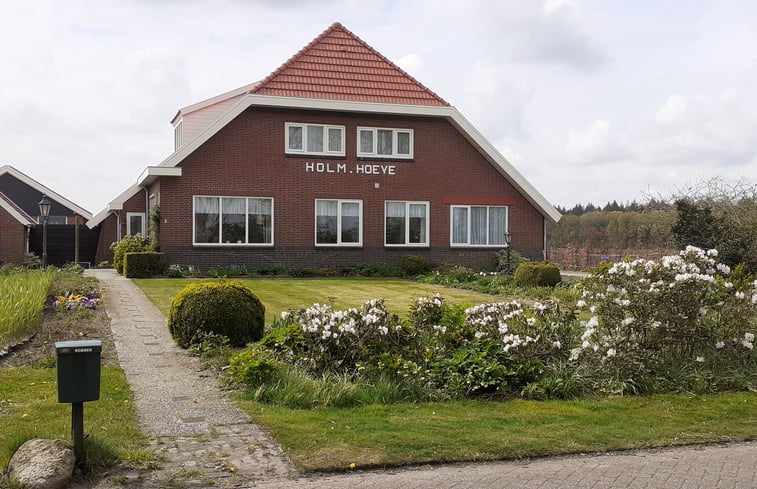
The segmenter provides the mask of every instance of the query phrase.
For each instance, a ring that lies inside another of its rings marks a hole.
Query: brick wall
[[[160,180],[161,225],[160,232],[161,251],[166,252],[170,262],[204,267],[232,264],[260,267],[275,263],[296,267],[331,265],[342,266],[369,263],[397,263],[403,254],[425,255],[437,263],[447,262],[487,267],[496,263],[497,248],[450,248],[450,204],[476,204],[509,205],[510,229],[513,233],[513,247],[522,253],[540,258],[543,244],[543,216],[519,194],[511,184],[449,123],[440,119],[424,117],[403,117],[255,108],[247,110],[180,163],[182,177],[165,177]],[[192,247],[192,199],[193,195],[268,197],[274,198],[274,247]],[[314,247],[314,201],[321,198],[363,200],[363,246],[359,249]],[[384,204],[386,200],[429,201],[430,244],[428,248],[388,249],[384,247]],[[346,158],[285,155],[284,149],[284,122],[345,125]],[[414,129],[414,159],[409,161],[398,159],[357,159],[357,126]],[[359,173],[359,165],[372,165],[380,174]],[[140,192],[134,205],[144,207],[144,197]]]
[[[26,249],[26,227],[20,223],[4,209],[0,208],[0,263],[7,264],[18,264],[22,263],[24,254]]]

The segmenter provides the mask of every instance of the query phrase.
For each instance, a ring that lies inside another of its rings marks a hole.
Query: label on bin
[[[93,352],[93,348],[75,348],[74,351],[74,353],[82,353]]]

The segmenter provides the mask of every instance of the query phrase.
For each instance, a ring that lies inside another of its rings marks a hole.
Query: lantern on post
[[[48,219],[50,214],[51,206],[51,201],[43,194],[41,201],[38,203],[40,215],[43,225],[43,241],[42,264],[44,270],[47,266],[47,227]]]
[[[507,250],[507,273],[508,275],[512,273],[511,266],[511,255],[510,251],[511,247],[512,234],[509,230],[504,233],[505,242]]]

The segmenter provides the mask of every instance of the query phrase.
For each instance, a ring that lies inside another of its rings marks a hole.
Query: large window
[[[508,208],[501,206],[451,206],[451,246],[506,246],[504,235],[508,228]]]
[[[194,196],[194,244],[203,245],[217,244],[230,245],[273,245],[273,202],[271,198],[235,197]]]
[[[387,201],[385,204],[385,246],[428,246],[428,231],[429,227],[428,214],[428,202]]]
[[[362,201],[356,200],[320,200],[315,201],[315,239],[316,245],[335,246],[360,246],[362,242]]]
[[[126,233],[128,235],[135,235],[139,234],[146,237],[145,222],[145,214],[141,213],[127,212],[127,216],[126,225],[127,226]]]
[[[344,126],[321,125],[317,124],[285,123],[285,145],[286,153],[291,154],[304,154],[338,156],[345,156],[344,136],[345,130]]]
[[[413,131],[409,129],[375,128],[359,127],[357,144],[358,150],[358,156],[363,157],[409,158],[413,158]]]

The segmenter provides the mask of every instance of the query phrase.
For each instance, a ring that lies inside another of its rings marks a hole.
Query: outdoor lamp
[[[43,227],[43,244],[42,265],[46,270],[47,262],[47,227],[48,219],[50,214],[51,206],[51,201],[43,194],[41,201],[38,203],[40,215],[42,219]]]
[[[510,246],[512,238],[512,234],[509,230],[504,233],[504,237],[507,250],[507,273],[510,274],[511,272],[511,261],[510,250],[511,246]]]

